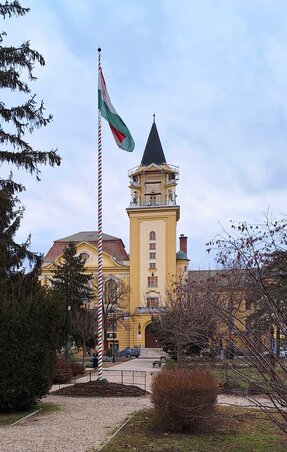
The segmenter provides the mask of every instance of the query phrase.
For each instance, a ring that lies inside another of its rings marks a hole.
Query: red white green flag
[[[108,122],[111,129],[113,135],[118,146],[125,151],[132,152],[135,146],[134,141],[126,125],[117,113],[111,102],[107,89],[104,77],[102,71],[101,67],[99,67],[99,75],[98,98],[98,108],[101,112],[101,114]]]

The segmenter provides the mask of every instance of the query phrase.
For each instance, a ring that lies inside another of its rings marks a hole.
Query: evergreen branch
[[[25,191],[25,187],[22,185],[13,181],[12,178],[8,178],[10,179],[0,179],[0,190],[6,190],[10,192],[13,195],[20,192]]]
[[[32,174],[35,173],[38,180],[40,180],[39,178],[40,170],[38,169],[38,165],[41,164],[52,166],[52,167],[56,165],[59,166],[61,162],[61,158],[56,154],[57,150],[53,150],[48,152],[34,151],[33,150],[29,152],[24,151],[20,152],[0,151],[0,162],[4,162],[14,164],[19,168],[23,168]]]
[[[7,71],[4,71],[0,70],[0,87],[3,88],[8,88],[14,91],[17,89],[21,92],[28,93],[30,93],[30,89],[26,83],[19,80],[19,75],[15,70],[11,69]]]
[[[34,67],[34,63],[37,62],[42,66],[46,65],[45,64],[45,60],[43,56],[39,52],[34,50],[30,48],[30,41],[24,41],[20,47],[14,47],[12,46],[8,47],[0,46],[0,66],[4,69],[12,68],[16,68],[27,69],[30,77],[34,78],[32,75],[32,71]]]
[[[0,43],[4,42],[3,41],[3,38],[8,35],[7,34],[6,32],[1,32],[0,35]]]
[[[18,16],[23,16],[29,12],[31,8],[25,8],[21,6],[17,0],[12,1],[14,2],[9,2],[6,0],[5,4],[0,4],[0,15],[5,19],[7,15],[9,18],[13,15]]]
[[[37,104],[35,100],[36,95],[33,95],[26,103],[20,106],[10,108],[6,108],[5,104],[2,102],[0,102],[0,117],[3,117],[4,122],[8,122],[12,121],[16,128],[19,135],[24,134],[26,129],[29,133],[33,132],[35,128],[44,127],[52,121],[53,118],[50,114],[47,118],[43,117],[43,113],[45,109],[43,101],[41,101],[40,106],[36,108]]]
[[[19,136],[14,134],[6,133],[0,128],[0,143],[3,144],[11,144],[15,150],[16,148],[21,149],[22,149],[22,152],[28,153],[28,155],[33,152],[33,148],[26,142],[19,137]],[[1,161],[1,156],[0,159]]]

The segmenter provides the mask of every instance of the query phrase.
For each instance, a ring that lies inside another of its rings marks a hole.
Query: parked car
[[[140,355],[140,350],[137,348],[126,348],[116,354],[118,355],[116,356],[121,357],[125,357],[127,358],[134,357],[138,358]]]
[[[279,354],[280,358],[286,358],[287,356],[287,349],[285,348],[280,348],[280,352]]]
[[[282,358],[287,358],[287,348],[285,348],[281,347],[279,353],[279,357]],[[270,354],[276,357],[276,352],[274,349],[271,354],[268,350],[263,352],[262,351],[262,356],[266,356],[270,355]]]

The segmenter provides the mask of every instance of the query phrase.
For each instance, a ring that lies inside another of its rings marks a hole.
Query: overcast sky
[[[9,37],[3,42],[17,45],[26,39],[45,57],[46,67],[36,69],[37,81],[31,85],[39,100],[44,99],[47,112],[55,116],[52,125],[35,132],[28,140],[36,149],[47,150],[58,148],[63,164],[55,169],[43,167],[41,183],[22,172],[14,174],[28,189],[21,197],[26,209],[18,237],[23,240],[28,233],[32,233],[32,249],[46,254],[54,240],[81,231],[97,229],[97,47],[102,47],[102,66],[112,103],[131,131],[136,144],[134,152],[130,154],[117,148],[107,124],[103,120],[104,186],[103,232],[122,238],[129,252],[129,223],[125,208],[129,206],[128,171],[140,163],[152,122],[152,114],[156,114],[157,127],[168,164],[179,165],[180,177],[177,193],[181,211],[177,234],[185,233],[188,237],[188,252],[192,269],[214,267],[214,263],[205,251],[205,243],[220,231],[220,224],[227,225],[230,219],[259,221],[269,207],[276,217],[286,213],[287,185],[287,1],[280,0],[21,0],[21,4],[32,9],[26,17],[1,20],[1,30],[7,31]],[[7,102],[13,103],[11,94],[5,95]]]

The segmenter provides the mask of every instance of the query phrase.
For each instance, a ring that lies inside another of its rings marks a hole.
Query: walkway
[[[53,403],[61,406],[61,411],[51,414],[43,416],[37,415],[13,427],[5,427],[0,429],[1,440],[0,447],[0,452],[88,452],[99,447],[115,427],[123,422],[127,416],[134,412],[151,406],[149,397],[131,398],[73,398],[53,395],[49,395],[44,401],[46,403]]]

